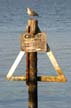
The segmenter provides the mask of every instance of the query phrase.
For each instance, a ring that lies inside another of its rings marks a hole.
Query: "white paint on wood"
[[[52,64],[56,71],[60,68],[57,62],[57,61],[54,56],[51,50],[48,52],[47,53],[47,54]]]
[[[16,59],[10,69],[7,75],[7,78],[11,78],[11,77],[13,74],[15,70],[19,64],[21,60],[25,53],[24,51],[20,51]]]

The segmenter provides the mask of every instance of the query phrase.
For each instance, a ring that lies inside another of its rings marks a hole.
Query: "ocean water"
[[[47,36],[47,41],[57,60],[63,71],[63,72],[67,79],[67,82],[65,83],[51,83],[45,82],[47,83],[39,82],[38,83],[38,107],[41,108],[71,108],[71,0],[0,0],[0,108],[27,108],[28,106],[28,89],[25,82],[13,81],[7,81],[6,76],[10,68],[14,61],[20,50],[20,37],[21,33],[25,31],[28,19],[29,18],[26,12],[26,7],[30,7],[37,11],[39,14],[39,18],[37,18],[39,23],[40,30],[46,32]],[[47,53],[38,53],[38,75],[56,75],[56,73],[49,60],[46,54]],[[25,76],[26,65],[25,60],[25,56],[24,56],[20,64],[16,70],[14,74],[22,75],[23,73]]]

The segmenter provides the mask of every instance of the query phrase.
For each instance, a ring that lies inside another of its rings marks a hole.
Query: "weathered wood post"
[[[28,86],[28,91],[29,97],[28,104],[28,108],[38,108],[38,104],[37,89],[37,52],[26,52],[26,83]],[[30,34],[31,38],[33,38],[33,36],[39,32],[38,23],[38,21],[33,19],[29,19],[28,22],[28,23],[27,27],[26,32]]]

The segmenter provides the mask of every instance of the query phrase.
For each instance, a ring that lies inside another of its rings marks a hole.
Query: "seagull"
[[[38,13],[29,8],[27,8],[27,12],[29,16],[39,16]]]

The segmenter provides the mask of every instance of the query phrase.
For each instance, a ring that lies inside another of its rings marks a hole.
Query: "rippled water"
[[[37,11],[39,14],[40,15],[38,19],[39,23],[39,28],[40,26],[41,31],[45,31],[47,35],[47,40],[51,49],[55,55],[68,81],[65,83],[38,83],[38,107],[41,108],[71,108],[71,0],[0,0],[0,108],[26,108],[29,106],[27,105],[28,99],[28,91],[25,82],[20,82],[14,81],[16,82],[11,81],[7,81],[5,77],[14,61],[20,50],[20,34],[25,31],[27,23],[28,17],[28,16],[26,13],[26,7],[30,7]],[[41,75],[41,74],[48,75],[56,75],[56,74],[47,56],[46,57],[46,53],[41,53],[43,54],[38,54],[38,74]],[[17,69],[16,68],[15,74],[19,74],[19,75],[24,73],[25,75],[25,55],[21,62]]]

